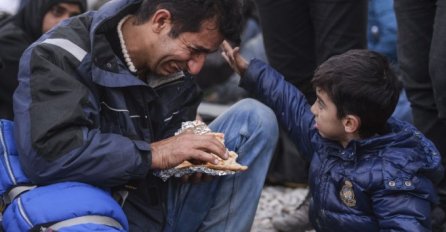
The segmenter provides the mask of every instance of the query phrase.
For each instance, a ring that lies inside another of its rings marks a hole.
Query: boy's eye
[[[317,99],[318,106],[321,110],[322,109],[324,105],[323,104],[321,100],[319,99]]]

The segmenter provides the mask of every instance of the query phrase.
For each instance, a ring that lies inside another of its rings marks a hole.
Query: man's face
[[[147,65],[151,72],[164,76],[175,73],[179,71],[186,71],[193,75],[198,74],[204,65],[206,55],[217,50],[224,38],[217,29],[216,23],[212,20],[208,20],[203,23],[199,32],[185,32],[180,34],[177,38],[173,38],[169,35],[170,29],[166,30],[161,34],[155,45],[150,48],[149,54],[151,54]]]
[[[327,93],[319,88],[316,88],[316,92],[317,98],[314,104],[312,105],[311,110],[315,117],[315,127],[319,132],[320,135],[325,138],[337,141],[342,142],[346,140],[346,135],[342,121],[342,119],[337,118],[337,109],[334,103],[329,97]]]
[[[42,26],[42,32],[45,33],[60,22],[61,21],[70,17],[77,15],[81,13],[81,10],[78,4],[70,3],[60,3],[52,6],[49,10],[45,15],[43,19]]]

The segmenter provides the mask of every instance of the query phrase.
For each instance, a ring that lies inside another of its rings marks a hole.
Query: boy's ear
[[[359,117],[355,115],[349,114],[344,117],[343,122],[344,129],[346,133],[354,133],[358,132],[360,127],[361,121]]]

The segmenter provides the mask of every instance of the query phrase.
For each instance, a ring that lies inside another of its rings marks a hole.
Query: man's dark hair
[[[240,44],[241,20],[242,20],[241,7],[239,1],[235,0],[145,0],[136,14],[139,23],[143,23],[152,17],[155,12],[159,9],[167,9],[171,14],[173,27],[170,34],[174,39],[184,32],[199,32],[202,22],[209,19],[215,19],[219,29],[224,38],[236,44]]]
[[[318,87],[326,93],[334,103],[337,109],[337,117],[341,118],[349,114],[356,115],[360,118],[361,122],[359,133],[361,137],[368,137],[377,133],[380,134],[385,133],[387,120],[392,114],[398,101],[402,85],[391,68],[386,58],[382,55],[376,52],[365,50],[351,50],[343,54],[334,56],[323,63],[316,69],[314,77],[312,81],[314,88]]]

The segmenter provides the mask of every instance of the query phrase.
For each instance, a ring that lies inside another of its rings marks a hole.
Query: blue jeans
[[[199,231],[234,231],[241,232],[250,230],[255,214],[262,189],[273,151],[276,145],[278,134],[278,127],[274,113],[264,105],[252,99],[244,99],[232,106],[228,111],[221,115],[210,124],[211,130],[225,133],[225,143],[229,150],[235,151],[239,155],[237,162],[248,166],[248,170],[237,174],[219,177],[214,177],[212,181],[197,184],[183,183],[174,180],[170,180],[168,191],[167,218],[164,231],[184,231],[188,232]]]

